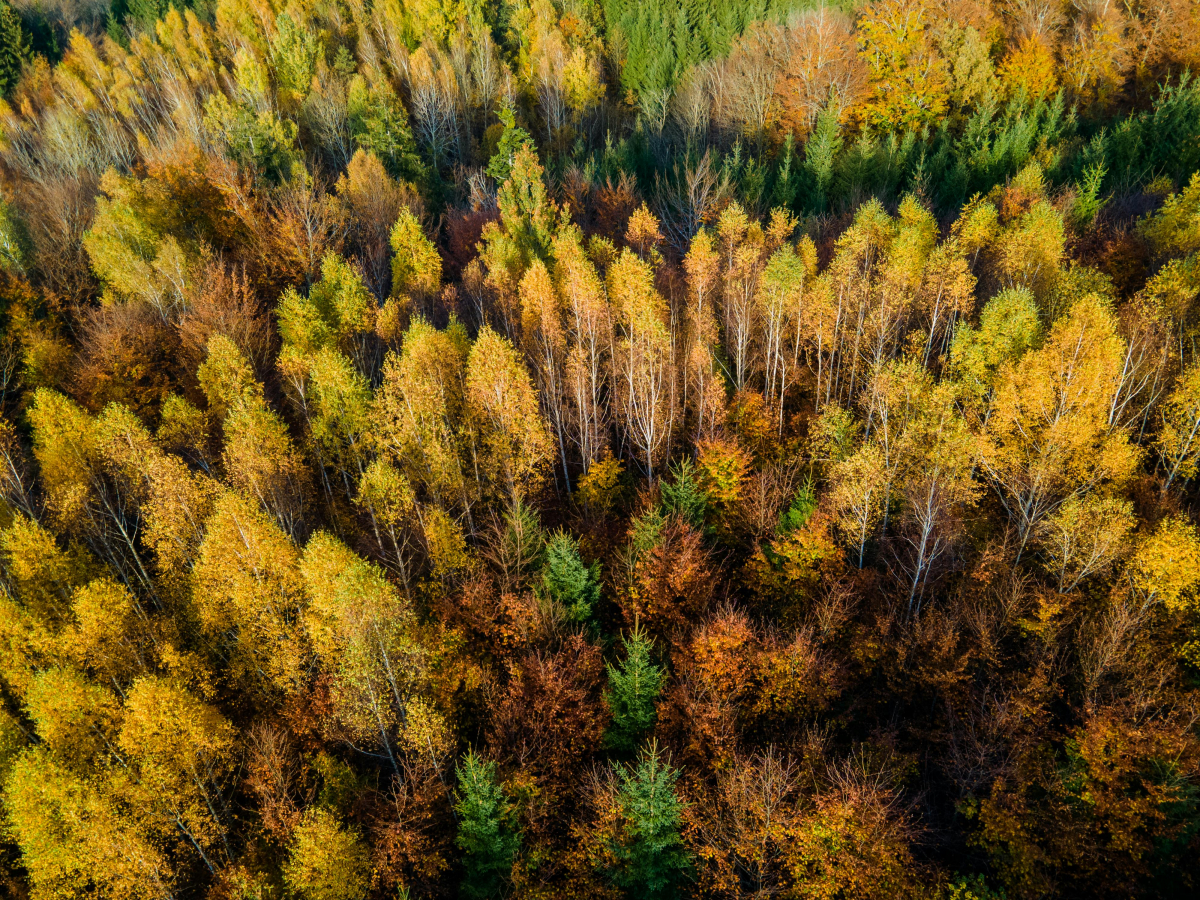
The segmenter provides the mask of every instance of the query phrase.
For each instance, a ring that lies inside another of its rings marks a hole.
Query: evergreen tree
[[[514,110],[509,106],[505,106],[498,114],[503,127],[495,153],[490,159],[485,172],[500,185],[509,178],[517,151],[526,146],[533,147],[533,139],[525,129],[516,124]]]
[[[623,835],[609,847],[618,864],[609,872],[611,880],[630,897],[645,900],[673,897],[678,884],[691,867],[680,833],[683,805],[673,789],[680,773],[664,762],[655,744],[640,755],[636,766],[622,767],[619,773],[620,783],[617,801],[623,824]]]
[[[23,65],[29,59],[29,42],[18,16],[9,4],[0,0],[0,94],[7,96],[15,86],[20,77]]]
[[[708,506],[708,497],[695,475],[695,468],[689,457],[685,457],[670,468],[671,482],[664,481],[660,486],[664,511],[676,514],[697,529],[703,524]]]
[[[354,75],[350,81],[347,94],[347,114],[350,133],[356,146],[377,156],[393,177],[420,182],[427,174],[419,157],[406,109],[385,80],[369,87],[362,75]]]
[[[170,5],[164,0],[127,0],[124,21],[130,24],[134,24],[140,28],[152,30],[154,23],[164,15]]]
[[[652,642],[640,628],[636,628],[623,642],[626,658],[619,666],[608,666],[609,688],[605,695],[605,700],[612,714],[612,724],[606,738],[607,743],[616,750],[626,752],[633,750],[643,735],[653,726],[656,715],[655,703],[666,677],[665,670],[652,662],[651,655]]]
[[[514,812],[497,783],[495,762],[485,761],[470,751],[463,759],[457,770],[459,788],[456,809],[459,820],[459,828],[456,843],[463,852],[464,879],[461,888],[461,896],[468,898],[491,898],[499,894],[506,880],[521,841],[520,835],[515,826]]]
[[[841,150],[843,142],[839,132],[838,116],[840,112],[832,102],[819,114],[814,130],[805,147],[805,167],[814,187],[811,204],[815,211],[822,211],[828,201],[834,173],[834,162]]]
[[[560,531],[551,537],[546,546],[544,563],[541,571],[543,588],[548,596],[563,606],[573,623],[584,624],[591,621],[600,595],[600,565],[598,561],[587,567],[581,559],[576,542],[569,535]]]

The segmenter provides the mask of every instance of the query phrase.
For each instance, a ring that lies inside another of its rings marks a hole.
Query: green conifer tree
[[[370,87],[362,75],[354,75],[350,82],[347,97],[347,112],[350,131],[356,147],[375,154],[394,178],[421,182],[428,174],[418,154],[406,110],[386,80]]]
[[[470,751],[458,766],[457,775],[459,786],[456,805],[459,827],[456,843],[463,852],[464,878],[461,887],[461,896],[468,898],[491,898],[499,895],[506,881],[522,838],[516,828],[514,812],[497,783],[495,763],[483,760]]]
[[[0,0],[0,94],[7,96],[15,86],[20,77],[23,65],[29,59],[29,45],[28,38],[23,29],[20,19],[9,3]]]
[[[653,726],[656,714],[655,703],[665,679],[665,669],[654,664],[651,658],[652,641],[639,627],[623,640],[626,658],[619,666],[608,666],[609,687],[605,695],[605,700],[611,711],[613,720],[605,741],[615,750],[626,752],[633,750],[643,735]]]
[[[660,487],[664,512],[676,514],[696,528],[702,527],[708,507],[708,497],[695,475],[695,467],[690,458],[685,457],[670,468],[671,482],[664,481]]]
[[[636,765],[624,767],[619,771],[620,786],[617,799],[623,821],[623,834],[610,848],[618,864],[609,873],[613,882],[631,897],[640,900],[658,900],[675,896],[677,886],[691,867],[680,833],[683,805],[673,789],[680,773],[663,760],[655,744],[642,753]]]
[[[581,559],[576,542],[567,533],[559,532],[552,536],[546,546],[544,562],[541,571],[543,588],[548,596],[562,605],[573,623],[584,624],[591,621],[600,595],[600,565],[598,561],[587,567]]]
[[[818,212],[823,211],[829,199],[829,192],[833,182],[834,164],[843,144],[839,131],[838,121],[840,110],[831,102],[819,115],[813,132],[806,145],[804,164],[815,189],[812,195],[811,204],[814,210]]]
[[[497,113],[504,128],[498,142],[496,151],[489,161],[485,172],[499,184],[507,180],[511,172],[516,154],[523,146],[533,146],[533,139],[527,131],[516,124],[514,109],[507,105]]]

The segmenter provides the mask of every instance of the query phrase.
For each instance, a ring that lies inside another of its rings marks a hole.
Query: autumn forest
[[[415,900],[419,898],[917,900],[1194,897],[1200,889],[1200,142],[1200,8],[1194,0],[48,0],[0,0],[0,896],[14,900]]]

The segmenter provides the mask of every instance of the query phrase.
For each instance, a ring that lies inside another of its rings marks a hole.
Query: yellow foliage
[[[1049,99],[1058,87],[1057,67],[1052,53],[1040,36],[1030,36],[1025,38],[1004,58],[999,70],[1000,79],[1009,97],[1023,95],[1030,103]]]
[[[602,519],[608,515],[622,491],[621,477],[624,473],[624,468],[621,462],[611,454],[611,450],[606,448],[605,455],[590,466],[587,472],[580,477],[576,487],[576,498],[586,510]]]
[[[886,131],[908,129],[936,123],[945,113],[948,100],[947,65],[930,42],[926,33],[928,12],[922,0],[880,0],[866,8],[858,23],[859,54],[867,66],[870,78],[868,97],[858,109],[858,113],[867,125]]]
[[[357,900],[366,895],[370,882],[370,857],[357,832],[345,828],[328,809],[314,808],[307,813],[293,836],[288,859],[284,866],[284,879],[290,889],[305,900]]]
[[[1152,534],[1141,541],[1136,548],[1130,563],[1129,574],[1132,586],[1149,602],[1157,600],[1173,611],[1194,610],[1198,601],[1193,589],[1200,583],[1200,537],[1195,526],[1181,517],[1173,516],[1164,520]]]

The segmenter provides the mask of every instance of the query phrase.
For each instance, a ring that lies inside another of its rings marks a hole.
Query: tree
[[[680,834],[681,818],[684,806],[675,793],[675,784],[680,774],[664,760],[656,743],[641,752],[637,763],[618,768],[619,787],[616,799],[622,831],[609,848],[614,860],[608,874],[613,883],[631,896],[652,899],[674,896],[676,886],[691,869],[691,863]]]
[[[1044,302],[1058,279],[1060,265],[1065,254],[1066,232],[1061,214],[1045,199],[1037,199],[1029,208],[1010,220],[997,237],[994,250],[998,272],[1005,288],[1028,288],[1039,301]],[[1033,193],[1044,193],[1043,175],[1035,164],[1021,171],[1014,181],[1017,191]]]
[[[203,533],[203,523],[211,509],[218,487],[212,479],[192,473],[180,459],[163,451],[135,414],[123,405],[109,404],[95,422],[99,450],[106,467],[144,523],[142,541],[154,551],[160,572],[178,571],[193,561]]]
[[[427,151],[432,168],[436,172],[458,155],[462,126],[460,119],[459,87],[448,60],[435,44],[428,44],[420,47],[408,60],[408,77],[412,110],[416,135]]]
[[[522,342],[527,355],[533,364],[538,384],[538,395],[547,418],[553,426],[557,440],[564,482],[569,492],[570,480],[566,455],[567,418],[565,372],[567,340],[563,308],[545,265],[541,260],[535,260],[520,281],[519,292],[521,304]]]
[[[490,898],[498,896],[509,879],[515,856],[521,846],[521,835],[517,827],[515,812],[497,781],[496,763],[485,761],[473,752],[468,752],[460,761],[457,772],[458,787],[455,808],[459,821],[456,844],[463,853],[464,878],[460,888],[465,898]]]
[[[755,222],[753,228],[742,207],[734,202],[722,212],[717,229],[722,257],[723,282],[719,309],[726,355],[730,365],[729,375],[736,390],[743,390],[761,365],[755,341],[759,327],[755,297],[764,262],[765,243],[761,228]]]
[[[385,79],[375,79],[369,84],[362,75],[357,74],[351,77],[347,90],[347,124],[353,141],[359,149],[375,155],[384,165],[392,177],[418,181],[425,177],[425,168],[419,159],[406,109]]]
[[[593,622],[601,589],[599,560],[586,567],[581,558],[576,542],[565,532],[558,531],[546,543],[541,573],[542,587],[546,594],[564,609],[570,622],[581,625],[589,625]]]
[[[369,512],[381,553],[386,554],[380,530],[381,526],[387,534],[406,589],[409,585],[408,538],[410,522],[415,515],[415,496],[411,485],[406,477],[387,459],[377,458],[371,462],[363,472],[359,481],[356,502]]]
[[[1042,547],[1047,568],[1056,578],[1059,592],[1070,593],[1086,578],[1110,567],[1126,549],[1126,543],[1136,523],[1131,503],[1118,498],[1090,495],[1082,499],[1070,498],[1046,520],[1043,529]]]
[[[843,460],[836,463],[831,472],[832,489],[830,499],[837,516],[840,529],[852,547],[856,547],[858,568],[863,567],[866,548],[883,513],[886,476],[883,457],[875,443],[868,443]]]
[[[528,494],[535,486],[551,452],[551,444],[528,371],[510,343],[486,325],[474,343],[467,361],[465,384],[466,411],[479,434],[479,468],[491,490],[511,502]]]
[[[62,636],[71,623],[71,600],[76,590],[87,582],[93,562],[86,553],[64,551],[58,547],[54,536],[30,519],[18,515],[0,534],[0,570],[7,588],[0,600],[0,628],[4,636],[3,652],[0,656],[0,672],[13,695],[20,698],[28,689],[37,672],[58,662],[60,653],[70,660],[71,643]]]
[[[653,727],[656,717],[655,705],[666,678],[666,670],[651,661],[652,640],[639,628],[635,628],[629,635],[622,638],[626,658],[617,666],[607,665],[609,687],[604,696],[612,714],[612,723],[605,737],[606,742],[617,751],[627,753],[636,749],[642,737]]]
[[[345,172],[336,183],[337,194],[345,207],[348,230],[348,251],[358,262],[365,283],[380,304],[391,295],[391,279],[392,269],[390,235],[403,211],[419,208],[419,198],[409,185],[396,182],[385,169],[379,157],[372,152],[358,149],[350,160]]]
[[[613,341],[613,317],[596,267],[584,252],[579,231],[573,228],[560,228],[554,243],[555,265],[553,271],[555,286],[562,301],[568,341],[564,391],[569,402],[567,414],[571,419],[570,437],[578,449],[585,472],[602,455],[607,445],[609,414],[607,396]]]
[[[1142,600],[1145,607],[1160,601],[1174,612],[1189,607],[1189,595],[1200,580],[1200,540],[1196,527],[1182,517],[1173,516],[1163,520],[1154,532],[1140,542],[1133,553],[1129,568],[1130,583]]]
[[[357,832],[344,826],[329,809],[313,808],[308,811],[294,833],[283,870],[284,881],[290,889],[306,900],[357,900],[366,895],[370,884],[370,859],[368,851]]]
[[[950,354],[951,371],[961,380],[965,390],[968,408],[986,424],[991,415],[998,377],[1005,364],[1016,361],[1039,342],[1041,331],[1038,308],[1032,294],[1025,289],[1003,290],[985,304],[979,318],[978,329],[965,324],[955,331]]]
[[[35,727],[38,739],[54,752],[56,758],[78,771],[86,771],[92,767],[103,768],[113,749],[122,714],[115,691],[94,682],[73,669],[53,667],[37,673],[32,679],[23,700],[25,712]]]
[[[364,560],[328,533],[318,531],[306,545],[299,567],[309,603],[304,615],[306,634],[325,671],[331,677],[334,712],[352,740],[376,743],[398,773],[397,734],[406,721],[408,707],[424,680],[424,654],[412,634],[412,612],[379,568]]]
[[[929,41],[926,32],[926,7],[918,0],[884,0],[867,8],[858,23],[859,52],[869,71],[870,96],[862,105],[860,113],[867,124],[881,131],[902,130],[936,122],[945,113],[948,99],[947,94],[945,63]]]
[[[662,506],[665,513],[677,515],[694,528],[702,528],[708,511],[709,499],[694,465],[688,457],[684,457],[670,469],[671,481],[660,481],[660,490],[662,497]]]
[[[136,506],[129,502],[128,484],[114,478],[105,463],[96,425],[91,416],[71,400],[43,387],[34,393],[29,418],[33,431],[33,449],[48,496],[48,505],[56,520],[69,531],[75,531],[88,540],[94,550],[115,569],[126,584],[135,585],[153,596],[154,588],[137,539],[140,522]]]
[[[280,182],[285,180],[299,161],[294,149],[297,132],[295,122],[281,118],[269,106],[264,92],[269,83],[267,73],[252,53],[242,49],[235,58],[234,76],[237,86],[234,101],[219,91],[210,96],[204,107],[204,128],[226,151],[232,158],[271,181]]]
[[[220,858],[214,856],[214,850],[229,858],[225,788],[232,769],[235,740],[234,728],[217,710],[166,679],[146,675],[136,681],[126,697],[117,745],[136,777],[128,792],[140,806],[151,812],[151,822],[165,834],[182,831],[211,872]]]
[[[1162,405],[1159,412],[1159,426],[1155,447],[1166,470],[1161,490],[1165,493],[1178,476],[1183,482],[1195,477],[1200,459],[1200,363],[1193,362],[1181,375],[1175,388]]]
[[[537,511],[519,499],[504,514],[502,523],[493,522],[487,555],[498,571],[501,589],[505,591],[518,591],[525,588],[534,574],[544,563],[547,542]]]
[[[8,96],[19,80],[24,66],[30,55],[29,41],[18,16],[9,3],[5,2],[0,7],[0,94]]]
[[[503,128],[496,146],[496,150],[487,164],[486,174],[499,184],[506,182],[511,175],[517,152],[522,149],[533,146],[533,140],[527,131],[516,124],[514,110],[509,106],[505,106],[497,114]]]
[[[629,440],[642,454],[647,475],[653,477],[656,462],[662,457],[671,433],[676,410],[676,398],[674,372],[671,366],[671,337],[668,329],[666,303],[654,288],[650,268],[631,251],[625,250],[610,270],[608,289],[620,331],[614,354],[615,391]]]
[[[411,482],[445,505],[456,505],[469,515],[477,486],[466,474],[473,469],[470,435],[464,427],[465,403],[465,371],[470,345],[464,329],[455,323],[441,332],[419,317],[406,330],[400,356],[389,353],[383,366],[383,380],[375,396],[372,422],[376,444]]]
[[[929,581],[931,569],[957,538],[957,520],[964,509],[973,503],[979,492],[973,479],[975,442],[956,407],[953,385],[939,385],[920,389],[922,407],[905,426],[899,440],[898,484],[897,493],[901,501],[900,532],[907,549],[901,564],[910,574],[909,607],[920,600]]]
[[[1130,474],[1138,456],[1124,432],[1109,427],[1107,409],[1116,387],[1123,347],[1111,314],[1096,295],[1088,295],[1055,323],[1044,345],[1003,368],[993,412],[987,424],[979,458],[1011,519],[1019,542],[1017,560],[1039,523],[1067,499],[1082,496],[1103,482],[1119,484]]]
[[[357,370],[346,356],[334,350],[324,349],[314,355],[309,368],[309,383],[311,399],[310,437],[319,454],[318,458],[321,465],[330,465],[341,479],[348,501],[354,498],[356,477],[361,477],[367,465],[370,436],[370,408],[372,396],[367,379]]]
[[[1029,102],[1037,102],[1049,99],[1057,89],[1059,76],[1056,68],[1052,50],[1042,35],[1025,35],[1001,62],[998,73],[1001,83],[1010,96],[1022,98]]]
[[[434,246],[425,235],[420,223],[410,210],[404,208],[391,231],[390,242],[393,253],[392,264],[392,295],[396,297],[408,297],[417,304],[426,304],[436,295],[441,286],[442,266],[441,257]]]
[[[524,270],[535,256],[544,260],[549,257],[555,227],[560,211],[548,196],[544,179],[544,171],[532,144],[521,144],[514,155],[508,176],[502,183],[497,195],[502,231],[495,224],[485,227],[483,237],[485,243],[492,243],[502,234],[511,243]],[[488,263],[489,269],[493,268],[490,257]],[[492,254],[485,250],[485,259]]]
[[[22,753],[13,764],[4,786],[7,818],[36,892],[43,896],[68,896],[93,891],[115,897],[148,897],[166,900],[176,895],[175,876],[167,856],[154,839],[122,812],[120,802],[93,780],[57,762],[46,747]]]
[[[231,670],[230,674],[250,691],[290,691],[299,686],[304,652],[299,619],[304,596],[297,566],[299,553],[289,537],[254,504],[230,491],[218,499],[209,518],[192,573],[192,599],[202,632],[211,640]]]
[[[148,673],[156,639],[149,627],[148,616],[136,599],[124,586],[109,578],[101,577],[76,590],[72,598],[72,626],[61,634],[64,654],[99,679],[111,684],[128,684],[135,676]]]
[[[807,259],[796,253],[790,245],[784,245],[772,255],[765,268],[759,290],[758,300],[763,331],[761,341],[764,358],[766,400],[777,410],[778,432],[782,435],[784,416],[784,403],[789,389],[797,379],[800,360],[798,350],[803,330],[805,284],[815,272],[815,253]]]
[[[214,413],[223,416],[225,443],[222,460],[229,478],[238,489],[254,499],[291,535],[298,531],[305,490],[305,469],[284,422],[265,402],[262,386],[255,379],[246,359],[229,338],[218,334],[210,338],[207,358],[196,375]]]

